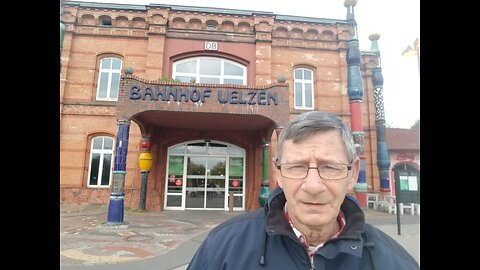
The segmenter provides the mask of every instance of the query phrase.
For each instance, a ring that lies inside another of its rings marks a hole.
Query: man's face
[[[304,226],[311,229],[320,228],[335,222],[341,205],[347,192],[353,190],[358,174],[359,158],[354,161],[352,169],[345,178],[337,180],[325,180],[321,178],[315,169],[309,169],[306,179],[293,179],[282,177],[280,170],[275,170],[278,183],[283,188],[288,204],[288,212],[293,221],[296,226]],[[281,164],[286,163],[295,163],[305,165],[311,167],[317,167],[331,163],[341,163],[349,165],[339,130],[330,130],[324,132],[318,133],[298,143],[294,143],[290,140],[285,141],[283,147]]]

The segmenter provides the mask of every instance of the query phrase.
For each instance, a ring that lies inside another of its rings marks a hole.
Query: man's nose
[[[315,193],[324,190],[326,186],[325,185],[324,181],[320,176],[317,167],[309,167],[307,172],[307,176],[304,180],[302,186],[304,190],[311,193]]]

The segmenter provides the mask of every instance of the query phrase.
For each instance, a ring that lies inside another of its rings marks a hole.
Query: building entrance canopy
[[[147,135],[149,126],[159,127],[213,130],[236,130],[240,131],[257,130],[265,130],[265,139],[268,141],[273,129],[287,122],[289,113],[288,85],[279,83],[256,88],[238,85],[195,84],[187,83],[160,83],[152,81],[145,81],[132,75],[123,75],[122,80],[117,115],[118,119],[130,118],[138,124],[143,135]]]

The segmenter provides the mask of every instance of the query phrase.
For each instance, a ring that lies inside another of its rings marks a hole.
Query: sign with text
[[[417,176],[408,176],[408,187],[410,191],[418,191],[418,187]]]
[[[229,167],[229,171],[231,176],[234,176],[239,177],[243,176],[243,158],[241,157],[232,157],[230,158]]]
[[[209,41],[205,42],[204,47],[205,50],[216,50],[214,51],[218,50],[218,43],[216,42],[207,42]]]
[[[171,156],[169,160],[169,171],[170,179],[175,179],[175,175],[182,175],[183,173],[184,156]]]
[[[401,176],[399,177],[400,183],[400,190],[403,191],[408,191],[409,189],[408,176]]]
[[[133,86],[130,91],[129,98],[131,100],[146,100],[164,102],[168,102],[172,100],[176,102],[197,102],[206,103],[208,99],[212,98],[221,104],[231,104],[264,105],[278,105],[278,94],[267,90],[239,90],[233,89],[221,90],[203,89],[179,88],[167,86],[151,86],[153,87],[148,86],[142,89],[137,86]]]
[[[399,153],[397,157],[397,160],[403,161],[410,160],[408,161],[413,161],[415,158],[415,154],[411,153]]]

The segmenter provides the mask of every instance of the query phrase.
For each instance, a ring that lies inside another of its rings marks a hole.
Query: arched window
[[[212,57],[195,57],[177,61],[173,65],[173,78],[183,82],[209,83],[214,84],[231,84],[246,85],[247,80],[246,73],[246,67],[242,65],[232,61],[220,58]]]
[[[96,99],[104,101],[118,101],[119,85],[122,66],[122,60],[117,58],[108,57],[101,59],[99,74],[98,79],[98,86]]]
[[[304,110],[310,110],[314,109],[314,98],[313,91],[314,87],[313,80],[313,71],[309,69],[303,68],[298,68],[294,70],[294,108]]]
[[[109,187],[112,172],[111,167],[112,169],[113,153],[114,141],[112,138],[104,136],[94,137],[91,141],[91,146],[88,179],[88,187]]]

